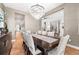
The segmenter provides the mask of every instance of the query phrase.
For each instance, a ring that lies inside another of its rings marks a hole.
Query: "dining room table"
[[[58,46],[60,38],[58,37],[52,37],[43,35],[37,34],[31,34],[33,38],[35,46],[39,48],[41,50],[42,50],[44,55],[47,55],[48,54],[48,50],[49,52],[50,50],[56,48],[54,47]]]

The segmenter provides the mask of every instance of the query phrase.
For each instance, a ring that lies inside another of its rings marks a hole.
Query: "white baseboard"
[[[70,45],[72,44],[67,44],[67,46],[68,46],[75,49],[79,50],[79,47],[78,46]]]

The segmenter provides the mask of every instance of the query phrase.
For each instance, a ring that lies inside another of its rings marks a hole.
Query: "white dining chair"
[[[47,31],[42,31],[42,35],[47,35]]]
[[[41,51],[37,48],[36,50],[35,47],[34,42],[31,34],[29,33],[25,33],[25,38],[26,36],[25,40],[26,44],[28,47],[31,53],[31,54],[36,55],[41,54]]]
[[[40,30],[36,33],[41,34],[42,34],[42,30],[41,32]]]
[[[67,36],[61,38],[58,46],[50,51],[49,50],[48,55],[64,55],[65,50],[66,46],[67,43],[70,36],[69,35],[65,35]]]
[[[26,34],[27,33],[23,32],[23,40],[28,47],[29,45],[28,40],[26,36]]]
[[[54,32],[48,32],[47,35],[53,37],[54,37]]]

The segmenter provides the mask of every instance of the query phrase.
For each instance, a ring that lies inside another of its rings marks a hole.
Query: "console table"
[[[10,52],[12,46],[11,41],[12,37],[11,33],[6,33],[8,34],[4,34],[0,36],[0,55],[8,55]]]

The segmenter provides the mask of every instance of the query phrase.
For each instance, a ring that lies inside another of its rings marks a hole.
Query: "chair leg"
[[[44,55],[48,55],[48,53],[46,49],[44,49]]]
[[[28,48],[27,49],[27,55],[30,55],[30,52]]]
[[[29,55],[29,50],[26,44],[23,42],[23,46],[25,51],[25,55]]]

